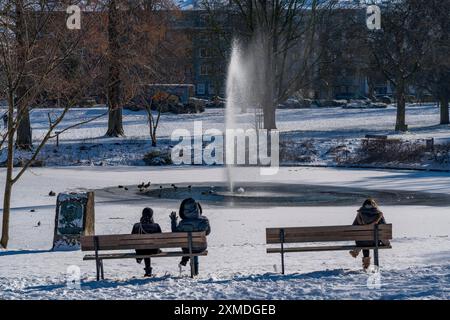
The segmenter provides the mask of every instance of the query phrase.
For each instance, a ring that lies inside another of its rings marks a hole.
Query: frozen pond
[[[97,190],[96,194],[103,198],[120,199],[125,200],[129,199],[148,201],[148,197],[154,198],[154,202],[165,199],[180,200],[191,197],[201,202],[213,205],[237,207],[246,206],[254,207],[295,206],[359,206],[366,198],[374,198],[385,205],[407,205],[450,206],[450,194],[430,193],[418,191],[384,190],[380,189],[374,190],[337,186],[298,184],[269,182],[259,183],[246,183],[242,182],[236,185],[236,192],[230,192],[227,185],[223,183],[205,184],[184,184],[153,185],[147,189],[132,185],[119,187],[115,186]]]

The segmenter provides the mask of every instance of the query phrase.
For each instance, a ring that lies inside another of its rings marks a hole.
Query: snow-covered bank
[[[135,184],[150,180],[153,184],[187,182],[223,182],[224,174],[222,168],[86,167],[65,168],[34,168],[16,185],[11,220],[11,241],[9,251],[0,251],[0,298],[112,299],[117,298],[142,299],[209,299],[248,298],[279,299],[337,299],[342,298],[371,299],[400,299],[429,298],[448,299],[450,295],[450,222],[448,208],[426,206],[381,206],[387,220],[394,225],[393,250],[383,250],[380,254],[382,277],[380,289],[368,289],[367,284],[368,276],[360,271],[360,259],[353,259],[345,252],[334,252],[287,254],[286,261],[288,275],[280,276],[279,255],[266,255],[265,227],[283,226],[339,225],[352,223],[357,207],[306,207],[222,208],[204,205],[205,214],[210,218],[213,232],[209,238],[209,256],[200,258],[200,277],[193,280],[187,278],[187,270],[180,278],[177,259],[154,259],[155,279],[142,279],[143,267],[131,260],[105,261],[106,280],[99,283],[94,282],[95,268],[93,261],[83,262],[81,252],[50,252],[54,223],[55,198],[47,195],[49,190],[60,192],[71,189],[84,188],[96,189],[121,184]],[[325,185],[346,185],[370,189],[383,189],[410,190],[450,194],[450,173],[441,173],[368,170],[348,170],[317,168],[281,168],[277,175],[261,178],[256,169],[242,168],[238,175],[242,181],[275,181],[286,183]],[[168,214],[180,204],[176,201],[113,201],[96,197],[96,234],[130,233],[132,224],[138,220],[143,206],[152,206],[155,211],[155,220],[160,223],[163,230],[170,230]],[[66,270],[69,265],[78,265],[82,271],[81,291],[66,288]],[[0,169],[2,180],[5,169]]]
[[[413,141],[434,138],[437,145],[450,145],[450,126],[438,126],[439,120],[439,109],[434,105],[410,105],[407,109],[407,121],[411,130],[405,134],[397,134],[393,132],[396,109],[392,106],[385,109],[373,109],[349,110],[341,108],[281,109],[277,111],[277,124],[281,133],[282,153],[281,165],[307,164],[316,165],[336,165],[342,157],[355,152],[360,145],[361,139],[368,134],[388,135],[393,138],[400,138],[406,141]],[[144,165],[144,156],[153,149],[150,141],[146,113],[124,110],[124,128],[126,137],[116,138],[104,137],[107,126],[107,115],[81,126],[73,128],[61,134],[59,139],[60,145],[56,148],[56,139],[52,139],[42,152],[39,158],[45,166],[91,166]],[[158,146],[166,148],[177,143],[169,140],[174,129],[186,129],[193,133],[194,121],[201,121],[204,130],[213,128],[224,132],[224,109],[207,109],[204,113],[183,115],[163,114],[157,131],[159,140]],[[441,154],[425,154],[418,160],[406,163],[391,163],[390,166],[396,167],[450,169],[450,154],[448,150]],[[62,130],[83,121],[94,118],[105,113],[106,109],[102,107],[85,109],[71,109],[57,129]],[[48,128],[48,113],[59,113],[59,109],[34,109],[31,115],[33,137],[36,142],[40,140]],[[254,112],[250,111],[243,114],[237,114],[236,119],[242,128],[251,128],[254,123]],[[29,158],[29,154],[18,152],[15,158]],[[0,163],[5,157],[5,152],[1,152]]]

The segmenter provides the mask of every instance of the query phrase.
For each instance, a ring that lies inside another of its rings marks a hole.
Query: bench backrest
[[[207,244],[205,232],[194,232],[190,233],[186,232],[178,232],[174,233],[141,234],[126,234],[108,235],[86,236],[81,237],[81,251],[94,251],[96,248],[96,240],[98,245],[97,250],[114,250],[137,249],[152,249],[175,248],[188,248],[190,237],[192,238],[192,247],[206,247]]]
[[[312,227],[300,227],[278,228],[266,228],[266,238],[267,244],[291,243],[312,242],[350,241],[373,241],[374,239],[375,226],[371,225],[351,226],[334,226]],[[392,224],[384,224],[382,225],[378,225],[378,240],[388,240],[392,239]]]

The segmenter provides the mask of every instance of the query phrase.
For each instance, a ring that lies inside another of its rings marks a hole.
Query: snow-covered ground
[[[47,196],[49,189],[58,192],[83,188],[96,189],[119,184],[127,185],[149,180],[156,185],[161,183],[200,182],[218,183],[224,179],[223,169],[202,167],[190,168],[118,167],[35,168],[26,174],[16,187],[13,202],[10,249],[0,252],[0,298],[108,299],[112,298],[147,299],[227,299],[231,298],[292,299],[338,299],[342,298],[373,299],[398,299],[429,298],[448,299],[450,295],[450,221],[448,208],[429,206],[382,206],[386,219],[394,225],[393,250],[381,250],[381,289],[369,289],[367,283],[369,276],[361,271],[360,260],[351,258],[347,252],[332,252],[288,254],[286,258],[287,276],[280,275],[279,255],[266,255],[265,227],[288,226],[334,225],[350,224],[358,207],[290,207],[232,208],[204,205],[204,212],[210,219],[213,230],[209,238],[209,256],[200,258],[200,277],[189,279],[187,269],[180,277],[177,258],[154,259],[153,265],[156,277],[148,279],[142,278],[142,266],[130,260],[105,261],[106,280],[96,283],[93,261],[84,262],[80,251],[50,252],[54,224],[55,198]],[[369,189],[386,189],[422,191],[436,193],[450,193],[450,173],[328,169],[324,168],[282,168],[276,176],[261,178],[256,168],[242,168],[238,175],[242,181],[276,181],[284,183],[294,183],[359,187]],[[179,206],[177,201],[136,199],[129,201],[117,201],[96,197],[96,234],[129,233],[132,225],[138,220],[143,206],[152,206],[155,210],[155,218],[164,230],[170,230],[168,214]],[[82,274],[80,290],[66,288],[66,270],[71,265],[80,266]]]
[[[344,109],[340,107],[330,108],[290,109],[277,109],[277,121],[278,129],[282,131],[299,131],[303,133],[305,138],[326,138],[359,137],[367,133],[380,134],[394,134],[396,109],[393,105],[385,109]],[[409,105],[407,109],[407,122],[410,128],[410,132],[401,136],[428,137],[438,137],[449,138],[450,126],[438,126],[439,120],[439,108],[433,104],[424,104],[422,105]],[[167,113],[162,115],[158,132],[160,137],[169,137],[175,128],[183,128],[193,131],[193,121],[203,121],[204,129],[213,128],[224,130],[224,110],[212,108],[200,114],[190,114],[178,115]],[[102,137],[106,133],[105,126],[107,119],[106,116],[86,125],[75,128],[61,135],[61,141],[71,141],[77,139],[94,139]],[[124,109],[124,122],[125,132],[128,138],[148,138],[147,116],[145,111],[135,112]],[[59,128],[62,129],[77,122],[98,116],[107,110],[103,107],[83,109],[76,108],[71,109]],[[34,109],[32,113],[33,135],[35,139],[41,138],[48,126],[48,112],[58,114],[57,109]],[[237,114],[237,121],[245,127],[254,123],[254,113],[250,110],[247,114]]]
[[[335,156],[329,151],[337,147],[343,147],[351,151],[358,147],[361,140],[367,134],[382,134],[409,140],[434,138],[436,144],[450,144],[450,126],[439,126],[439,110],[434,104],[426,105],[409,105],[407,109],[407,121],[410,129],[408,133],[399,135],[394,132],[396,110],[394,106],[383,109],[346,109],[340,108],[283,109],[277,110],[277,124],[281,134],[281,141],[293,142],[299,144],[305,141],[311,141],[314,150],[304,150],[315,153],[311,159],[293,160],[281,159],[281,164],[293,165],[297,164],[336,165]],[[56,148],[56,139],[52,139],[43,150],[39,158],[48,166],[93,165],[144,165],[143,158],[151,149],[146,111],[136,112],[124,110],[124,128],[126,137],[116,138],[105,137],[107,122],[106,109],[102,107],[85,109],[71,109],[58,128],[59,131],[78,123],[104,114],[106,115],[84,125],[66,131],[60,135],[60,146]],[[203,114],[162,114],[158,130],[159,146],[164,148],[177,143],[169,140],[174,129],[186,129],[193,133],[195,121],[201,121],[203,130],[212,129],[224,130],[224,109],[207,109]],[[48,112],[54,117],[60,111],[56,109],[36,109],[32,111],[31,118],[34,140],[39,141],[46,132],[48,125]],[[445,169],[450,170],[450,158],[441,164],[423,160],[410,164],[400,164],[404,167]],[[237,121],[242,128],[251,128],[254,123],[254,113],[251,109],[248,113],[236,115]],[[26,153],[17,153],[16,157],[30,158]],[[0,160],[4,160],[5,154],[1,153]]]
[[[380,251],[381,273],[381,289],[370,289],[366,284],[370,276],[361,271],[361,259],[352,259],[347,252],[329,252],[288,254],[286,258],[287,275],[280,275],[280,258],[278,254],[266,255],[265,227],[329,225],[344,225],[352,222],[358,206],[296,207],[257,206],[253,207],[223,207],[203,203],[204,212],[210,219],[213,233],[208,237],[209,255],[200,259],[200,276],[190,280],[187,270],[179,275],[177,258],[153,259],[155,278],[142,278],[143,267],[130,260],[105,261],[106,281],[95,282],[95,267],[93,261],[83,262],[81,251],[51,252],[55,213],[56,198],[48,196],[49,190],[58,192],[103,188],[121,185],[132,185],[151,180],[153,185],[177,183],[207,183],[213,185],[225,181],[226,175],[223,167],[189,166],[152,167],[142,166],[143,155],[151,150],[145,112],[124,111],[125,138],[105,138],[106,116],[61,134],[59,149],[53,139],[44,150],[42,156],[46,166],[41,168],[31,168],[14,187],[9,249],[0,251],[0,299],[42,298],[71,299],[179,299],[243,299],[247,298],[276,299],[381,299],[450,299],[450,209],[441,204],[389,206],[381,204],[387,220],[394,225],[393,249]],[[274,176],[260,176],[258,168],[239,168],[235,176],[242,182],[269,182],[350,187],[370,190],[387,189],[450,194],[450,172],[439,172],[295,167],[284,167]],[[345,110],[341,108],[282,110],[277,111],[277,123],[283,134],[294,139],[315,139],[328,147],[335,141],[359,139],[368,134],[394,134],[395,107],[384,109]],[[170,230],[169,213],[179,207],[179,201],[145,198],[130,193],[129,197],[116,199],[96,197],[96,234],[129,233],[133,223],[138,221],[143,206],[154,207],[156,220],[166,232]],[[408,106],[407,116],[410,132],[401,136],[408,139],[435,137],[445,142],[450,136],[448,126],[437,126],[439,119],[438,109],[434,105]],[[158,132],[162,146],[170,144],[169,137],[175,128],[193,129],[193,121],[203,121],[203,129],[214,128],[224,130],[223,109],[208,109],[205,113],[192,115],[163,114]],[[72,109],[57,130],[105,113],[105,108]],[[53,109],[36,109],[32,113],[33,138],[37,143],[47,129],[47,113],[59,112]],[[75,264],[81,268],[81,290],[66,288],[67,267]],[[251,113],[236,115],[243,127],[250,127],[254,117]],[[4,181],[5,169],[0,167],[0,186]]]

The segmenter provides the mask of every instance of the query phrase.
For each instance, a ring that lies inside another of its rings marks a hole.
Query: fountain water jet
[[[236,110],[241,101],[241,91],[244,75],[244,67],[241,58],[241,54],[238,42],[234,40],[232,47],[232,52],[230,61],[227,72],[226,93],[225,122],[225,129],[236,129]],[[233,165],[227,158],[226,170],[229,189],[232,193],[234,190]]]
[[[261,98],[265,92],[267,60],[264,56],[265,51],[262,45],[265,41],[261,41],[262,37],[255,37],[244,46],[238,39],[233,41],[230,61],[227,72],[226,91],[225,124],[225,129],[245,129],[238,126],[236,115],[240,113],[245,113],[251,107],[255,108],[255,111],[260,109],[262,104]],[[234,184],[235,178],[234,160],[229,162],[227,158],[226,173],[229,189],[232,193],[235,188]],[[248,122],[247,127],[253,124]],[[255,118],[255,127],[257,121]]]

